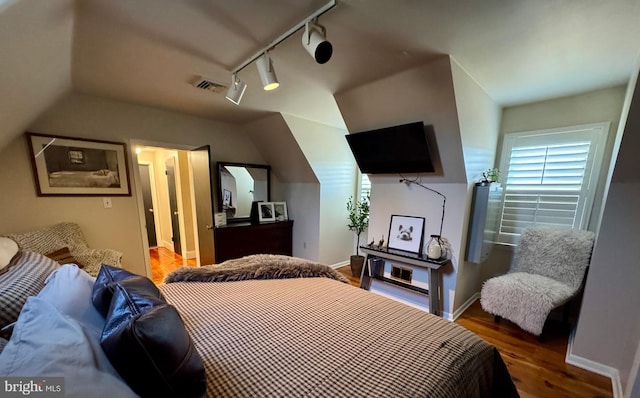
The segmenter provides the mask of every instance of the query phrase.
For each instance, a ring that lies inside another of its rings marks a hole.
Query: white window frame
[[[511,155],[514,145],[520,147],[529,145],[534,146],[561,145],[565,143],[571,143],[589,141],[590,145],[580,191],[568,191],[574,194],[578,194],[579,198],[577,203],[575,216],[572,227],[576,229],[587,229],[592,211],[597,185],[604,156],[604,150],[610,128],[610,122],[597,123],[559,128],[504,134],[500,165],[504,189],[499,213],[497,243],[508,245],[514,245],[518,243],[520,234],[513,232],[503,232],[503,223],[506,195],[517,195],[518,190],[510,189],[508,184]],[[532,196],[536,195],[535,191],[526,191]],[[549,191],[554,195],[560,191]],[[540,190],[539,194],[547,190]],[[534,220],[534,224],[544,224],[538,223]]]

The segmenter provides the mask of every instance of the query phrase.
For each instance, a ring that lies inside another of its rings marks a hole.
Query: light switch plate
[[[103,199],[103,204],[106,209],[112,208],[112,203],[111,198],[105,197]]]

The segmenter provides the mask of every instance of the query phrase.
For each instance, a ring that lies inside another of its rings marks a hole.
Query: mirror
[[[251,206],[253,201],[270,201],[270,166],[240,163],[218,162],[218,212],[222,212],[226,213],[228,223],[241,222],[250,220],[250,216]]]

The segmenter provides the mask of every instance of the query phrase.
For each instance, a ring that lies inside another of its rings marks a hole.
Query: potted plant
[[[500,173],[500,172],[498,168],[492,168],[488,169],[484,172],[482,174],[483,179],[480,182],[484,184],[495,183],[499,181]]]
[[[359,255],[359,248],[360,236],[364,230],[368,227],[370,207],[370,197],[368,196],[359,201],[354,200],[353,196],[349,198],[347,205],[348,217],[349,222],[347,226],[349,230],[354,232],[357,237],[356,254],[350,257],[350,266],[352,275],[359,277],[361,273],[364,262],[364,256]]]

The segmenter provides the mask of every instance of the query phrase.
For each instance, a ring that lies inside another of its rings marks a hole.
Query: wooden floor
[[[454,322],[481,336],[486,341],[498,348],[508,368],[514,382],[522,398],[543,397],[581,397],[613,397],[610,379],[565,363],[565,358],[569,332],[567,328],[563,326],[561,321],[549,320],[545,326],[543,343],[538,342],[536,337],[524,332],[511,322],[503,320],[499,324],[494,323],[493,316],[483,311],[478,300]],[[349,278],[352,285],[359,286],[359,278],[352,276],[349,267],[345,266],[337,270]]]
[[[159,247],[149,249],[150,253],[152,280],[155,284],[162,284],[167,274],[176,269],[183,266],[196,266],[197,264],[196,259],[183,259],[183,257],[166,248]]]

